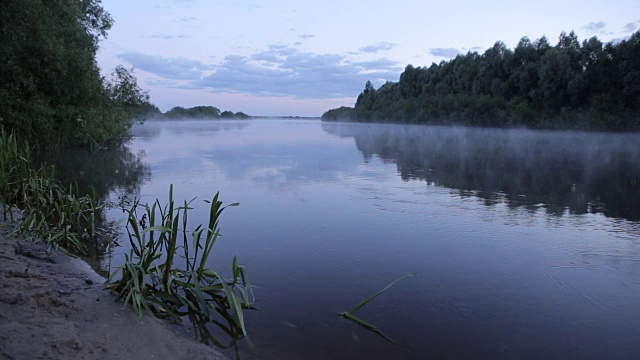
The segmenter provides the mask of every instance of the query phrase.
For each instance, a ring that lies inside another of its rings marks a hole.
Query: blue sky
[[[482,52],[500,39],[511,49],[523,35],[533,40],[544,35],[554,45],[561,31],[576,31],[581,41],[595,35],[605,42],[623,38],[640,29],[640,0],[614,1],[546,1],[421,1],[269,0],[173,0],[139,1],[103,0],[103,5],[116,21],[98,54],[98,63],[106,75],[119,64],[134,68],[140,85],[150,93],[152,102],[165,111],[175,106],[213,105],[223,110],[240,111],[253,115],[284,115],[319,116],[328,109],[343,106],[352,106],[368,79],[377,87],[387,81],[397,81],[405,65],[427,66],[469,51]]]

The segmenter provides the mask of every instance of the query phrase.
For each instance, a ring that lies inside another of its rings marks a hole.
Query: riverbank
[[[102,285],[105,279],[99,276],[85,262],[58,252],[47,255],[44,245],[18,241],[9,234],[13,225],[7,222],[0,222],[0,323],[0,358],[7,359],[226,359],[217,350],[176,334],[167,322],[156,320],[148,316],[138,317],[131,309],[123,308],[123,303],[115,302],[113,296]]]

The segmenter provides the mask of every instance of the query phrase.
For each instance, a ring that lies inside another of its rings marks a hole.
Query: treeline
[[[35,145],[71,146],[78,145],[105,144],[127,136],[129,128],[148,106],[148,95],[138,87],[136,80],[131,71],[119,65],[110,78],[102,78],[95,57],[100,40],[106,37],[114,21],[101,5],[100,0],[61,0],[51,1],[29,0],[1,0],[0,5],[0,128],[14,134],[17,138]]]
[[[145,112],[145,118],[160,120],[158,119],[247,119],[251,117],[243,112],[222,111],[216,107],[210,106],[198,106],[190,108],[184,108],[179,106],[175,107],[164,113],[162,113],[156,106],[151,106]]]
[[[524,36],[514,50],[509,49],[500,41],[480,55],[474,51],[427,67],[407,66],[397,82],[388,82],[376,90],[369,81],[358,98],[354,108],[344,107],[327,111],[321,118],[325,121],[344,121],[450,124],[497,127],[510,126],[524,126],[532,128],[574,128],[600,130],[640,130],[640,31],[617,43],[602,43],[596,36],[580,43],[574,32],[567,34],[563,31],[556,46],[552,46],[545,37],[532,41]]]

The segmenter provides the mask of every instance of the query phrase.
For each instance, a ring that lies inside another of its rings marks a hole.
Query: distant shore
[[[102,285],[106,279],[99,276],[83,261],[58,252],[47,254],[45,245],[16,240],[10,233],[14,225],[5,221],[0,221],[0,319],[0,358],[12,359],[226,359],[218,350],[176,334],[165,321],[157,320],[147,316],[138,317],[131,309],[123,308]]]

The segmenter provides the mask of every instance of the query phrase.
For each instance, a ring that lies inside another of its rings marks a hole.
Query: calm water
[[[206,200],[219,191],[224,202],[241,202],[239,207],[226,210],[221,220],[221,233],[210,267],[228,272],[234,254],[246,265],[255,288],[257,310],[245,314],[256,355],[250,355],[244,342],[240,344],[241,357],[270,359],[441,358],[627,358],[640,356],[640,144],[638,134],[602,134],[414,126],[323,123],[318,121],[260,120],[252,121],[214,121],[150,122],[135,129],[122,169],[113,170],[130,181],[110,188],[112,198],[125,193],[141,196],[144,202],[166,197],[171,183],[177,199],[197,198],[191,224],[206,223]],[[413,271],[418,275],[404,280],[360,310],[357,314],[405,346],[397,346],[337,315],[397,278]]]

